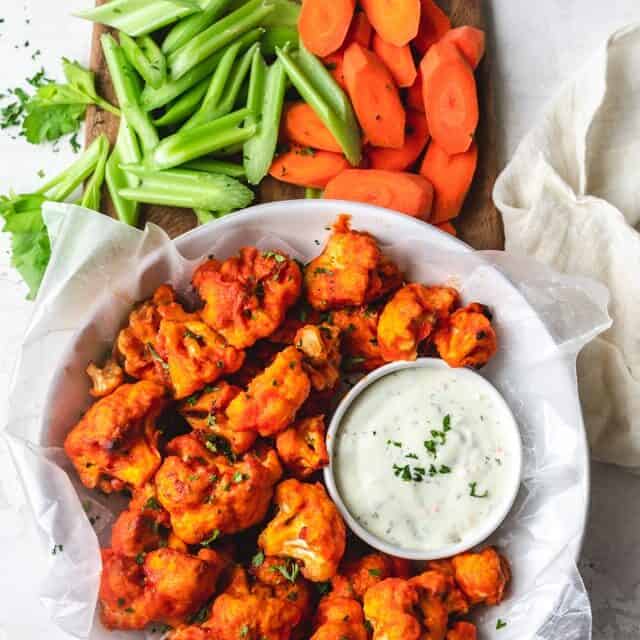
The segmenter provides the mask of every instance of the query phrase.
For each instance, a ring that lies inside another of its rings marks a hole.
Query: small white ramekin
[[[506,518],[515,502],[520,486],[523,460],[521,436],[517,422],[511,410],[502,396],[491,383],[474,371],[467,369],[455,369],[457,375],[473,377],[484,386],[484,390],[493,397],[496,403],[505,409],[505,415],[510,416],[506,431],[510,438],[509,448],[514,457],[512,471],[502,504],[493,512],[483,525],[472,531],[470,535],[458,543],[429,550],[407,549],[388,542],[370,532],[356,521],[347,508],[338,490],[334,474],[334,448],[337,434],[344,416],[357,397],[374,382],[396,371],[415,368],[449,368],[444,361],[432,358],[421,358],[413,362],[400,361],[390,363],[375,370],[360,380],[349,392],[341,402],[335,412],[327,432],[327,445],[330,461],[324,472],[324,478],[329,493],[347,524],[356,535],[373,548],[394,556],[414,560],[432,560],[450,557],[476,547],[494,533]]]

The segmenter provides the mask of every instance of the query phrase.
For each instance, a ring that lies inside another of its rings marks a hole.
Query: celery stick
[[[273,5],[266,4],[266,0],[251,0],[247,5],[218,21],[169,56],[169,65],[172,79],[177,80],[203,60],[248,31],[259,25],[266,16],[274,10]]]
[[[159,137],[150,117],[139,105],[139,92],[134,71],[128,63],[123,50],[109,34],[104,34],[101,38],[103,50],[114,88],[122,113],[138,135],[143,148],[146,153],[153,151],[159,142]]]
[[[245,177],[245,171],[243,166],[235,163],[227,162],[214,159],[204,158],[189,162],[181,167],[181,168],[220,174],[239,179]]]
[[[169,31],[162,44],[162,50],[165,55],[169,55],[186,44],[193,38],[206,29],[212,24],[224,13],[231,1],[232,0],[208,0],[202,3],[202,10],[201,12],[185,18],[178,23]]]
[[[157,90],[147,86],[143,91],[140,100],[142,108],[146,111],[151,111],[164,106],[183,94],[205,78],[209,77],[217,67],[225,51],[219,51],[194,67],[177,81],[170,80]],[[243,49],[258,41],[264,33],[264,29],[256,28],[244,34],[236,42],[241,42]]]
[[[246,127],[242,129],[236,127],[248,116],[248,109],[242,109],[206,124],[189,129],[180,131],[173,135],[164,139],[151,156],[151,165],[158,169],[166,169],[184,164],[189,161],[209,154],[217,150],[245,141],[255,133],[256,127]]]
[[[66,199],[81,184],[93,173],[104,151],[104,145],[109,146],[106,136],[103,134],[97,137],[81,156],[66,170],[61,174],[54,178],[39,189],[36,193],[40,195],[44,195],[49,200],[60,202]]]
[[[155,126],[167,126],[184,122],[198,110],[208,90],[210,82],[208,78],[206,78],[185,93],[169,107],[163,115],[153,121]]]
[[[135,164],[140,162],[142,158],[135,132],[128,124],[125,118],[121,118],[118,136],[114,149],[107,163],[106,170],[106,181],[112,201],[120,221],[132,226],[136,226],[139,218],[139,203],[124,199],[119,195],[119,190],[124,188],[135,187],[139,186],[139,179],[131,174],[126,173],[119,166],[123,164]]]
[[[254,92],[250,94],[249,102],[252,106],[252,113],[259,123],[258,133],[245,144],[243,151],[243,160],[249,183],[256,185],[267,175],[276,150],[286,86],[286,76],[283,64],[278,60],[267,70],[264,85],[262,105],[254,110],[259,102],[258,87],[254,87]]]
[[[149,36],[143,36],[135,40],[124,33],[120,33],[120,44],[130,64],[137,71],[147,84],[157,89],[165,82],[167,73],[166,60],[163,54],[153,39]]]
[[[136,37],[149,34],[182,18],[198,12],[198,4],[181,0],[113,0],[100,6],[77,12],[74,16],[110,26],[132,37]]]
[[[101,196],[102,186],[104,182],[107,159],[109,155],[110,147],[108,139],[104,136],[100,136],[97,140],[99,141],[99,157],[92,175],[85,187],[84,193],[80,203],[81,206],[97,211],[100,211]]]
[[[297,28],[301,6],[299,3],[293,0],[270,0],[276,9],[262,23],[264,27],[284,26]],[[248,0],[233,0],[230,7],[231,10],[235,10],[245,5]],[[327,6],[330,6],[331,0],[327,0]]]
[[[226,158],[238,155],[242,153],[244,147],[244,143],[238,143],[229,145],[213,152],[212,155],[216,158]]]
[[[274,56],[276,53],[276,48],[282,48],[289,45],[291,51],[299,48],[299,34],[297,28],[286,26],[276,26],[267,28],[261,40],[261,47],[262,51],[265,56]]]
[[[323,71],[330,77],[332,82],[328,83],[324,73],[319,73],[314,63],[310,64],[305,59],[306,71],[299,63],[303,56],[295,60],[287,51],[278,48],[276,54],[283,65],[289,78],[302,97],[310,106],[331,132],[339,143],[348,161],[354,166],[359,166],[362,158],[362,146],[360,132],[354,115],[352,120],[349,114],[352,110],[351,106],[344,103],[342,97],[348,102],[341,89],[323,66]]]
[[[216,214],[210,211],[198,208],[193,210],[197,218],[200,225],[207,224],[217,219]]]
[[[215,118],[214,114],[217,106],[223,93],[237,56],[240,50],[240,44],[236,42],[228,47],[225,51],[220,62],[213,75],[205,97],[199,109],[185,124],[183,128],[185,130],[208,122]]]
[[[217,211],[230,211],[246,207],[254,198],[253,192],[236,180],[228,176],[178,169],[163,171],[156,171],[142,165],[124,165],[123,169],[139,177],[141,181],[140,187],[120,189],[120,195],[125,198],[145,203]]]
[[[322,189],[312,188],[309,187],[305,189],[305,199],[317,199],[322,198],[323,193]]]
[[[225,88],[224,97],[218,104],[212,117],[217,118],[221,117],[231,112],[237,100],[246,78],[251,68],[254,55],[259,49],[259,44],[256,43],[246,52],[236,68],[233,76],[228,84]]]

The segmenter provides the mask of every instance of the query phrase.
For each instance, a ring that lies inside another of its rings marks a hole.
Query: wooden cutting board
[[[493,68],[490,49],[477,71],[481,117],[477,138],[479,149],[479,164],[473,185],[462,213],[456,222],[460,238],[477,249],[502,249],[504,245],[504,235],[501,217],[493,204],[491,196],[497,175],[497,124],[494,106]],[[197,226],[195,215],[190,210],[152,206],[144,206],[142,223],[147,220],[156,223],[174,237]],[[483,8],[483,0],[438,0],[440,4],[450,17],[454,26],[469,25],[486,30],[486,21]],[[110,30],[100,25],[96,25],[93,34],[91,56],[91,68],[96,72],[98,89],[106,98],[115,103],[115,98],[100,44],[100,36]],[[102,133],[106,133],[112,144],[116,139],[119,119],[108,113],[92,107],[87,112],[87,144]],[[304,194],[302,189],[267,178],[259,188],[258,202],[303,198]],[[105,188],[101,210],[110,215],[114,215],[114,209]],[[107,0],[96,0],[96,4],[102,4]]]

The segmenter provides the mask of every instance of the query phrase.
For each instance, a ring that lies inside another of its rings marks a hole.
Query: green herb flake
[[[221,533],[218,529],[214,529],[210,536],[201,542],[201,546],[207,547],[208,546],[214,542],[220,537]]]
[[[369,570],[368,568],[368,573],[372,576],[376,577],[380,577],[382,575],[382,571],[380,569],[376,568],[370,568]]]
[[[487,489],[483,494],[477,494],[477,482],[473,482],[468,484],[470,491],[469,495],[474,498],[484,498],[488,497],[489,493]]]
[[[506,627],[508,623],[501,619],[498,619],[496,623],[496,630],[500,630]]]
[[[264,552],[260,551],[259,551],[252,557],[251,562],[252,566],[257,568],[261,566],[264,562],[265,558]]]
[[[143,507],[144,509],[153,510],[162,510],[162,506],[161,505],[156,498],[152,496],[145,503]]]

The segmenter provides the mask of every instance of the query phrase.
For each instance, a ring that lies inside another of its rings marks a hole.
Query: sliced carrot
[[[434,192],[434,201],[432,219],[432,224],[440,224],[448,221],[458,216],[461,210],[468,192],[472,184],[477,165],[478,155],[478,147],[474,142],[467,152],[455,155],[448,155],[436,142],[432,142],[427,151],[420,172],[433,186]]]
[[[424,55],[432,45],[439,41],[451,28],[451,23],[449,18],[443,10],[438,6],[434,0],[421,0],[421,16],[419,30],[417,35],[413,42],[416,49],[420,55]]]
[[[338,50],[343,44],[349,30],[355,10],[355,0],[316,0],[304,0],[302,6],[298,23],[298,29],[302,40],[307,49],[316,55],[321,57],[326,56]]]
[[[391,73],[398,87],[409,87],[413,85],[417,76],[417,72],[410,46],[397,47],[384,41],[377,33],[373,38],[373,50],[387,67]]]
[[[419,69],[416,78],[412,86],[407,89],[406,98],[406,105],[412,109],[417,110],[423,113],[425,112],[423,93],[423,87],[422,74]]]
[[[373,33],[373,29],[365,13],[361,11],[357,11],[354,15],[349,31],[345,40],[345,47],[355,42],[366,48],[370,47]]]
[[[342,172],[350,166],[344,155],[325,151],[316,151],[312,149],[298,146],[293,146],[290,150],[276,158],[270,169],[270,175],[280,181],[304,187],[323,189],[331,179]]]
[[[407,123],[405,131],[405,145],[400,149],[388,149],[372,148],[367,155],[372,169],[377,169],[397,171],[404,171],[410,168],[417,160],[429,141],[429,132],[426,119],[424,114],[414,110],[407,110]]]
[[[448,31],[442,39],[442,42],[449,42],[454,44],[474,70],[477,68],[485,52],[485,34],[483,30],[468,26],[464,26]]]
[[[450,222],[447,222],[436,225],[440,230],[451,235],[455,237],[457,237],[457,232],[454,226]]]
[[[283,133],[287,141],[292,142],[305,147],[338,153],[342,153],[342,148],[333,135],[320,119],[309,105],[303,102],[298,102],[288,105],[283,120]]]
[[[348,169],[335,177],[326,187],[323,198],[332,199],[340,199],[366,203],[398,211],[417,218],[428,220],[431,210],[433,199],[433,189],[430,183],[421,176],[409,173],[378,170]]]
[[[389,71],[375,54],[354,43],[347,48],[344,57],[344,73],[346,85],[360,124],[369,142],[375,146],[387,148],[401,148],[404,144],[404,135],[406,115],[396,87]]]
[[[388,43],[398,46],[404,46],[416,37],[420,26],[421,0],[360,0],[361,5],[375,31]]]
[[[344,74],[344,54],[342,51],[338,51],[323,58],[323,62],[333,77],[343,90],[347,90]]]
[[[471,145],[479,120],[479,109],[476,83],[472,68],[453,43],[441,42],[430,48],[420,65],[423,79],[423,93],[426,115],[431,135],[441,148],[451,155],[467,151]]]

